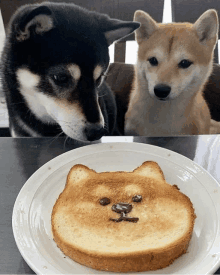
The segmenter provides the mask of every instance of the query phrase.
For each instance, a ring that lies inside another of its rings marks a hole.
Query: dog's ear
[[[214,44],[217,42],[218,36],[218,17],[217,13],[214,9],[210,9],[203,13],[199,18],[194,24],[193,27],[196,32],[198,35],[200,42],[202,42],[206,43],[210,40],[213,40]]]
[[[143,41],[148,39],[158,27],[156,21],[148,14],[143,11],[139,10],[137,10],[134,15],[134,21],[140,22],[141,24],[140,28],[135,31],[135,37],[138,44],[139,44]]]
[[[22,15],[18,24],[16,24],[16,39],[19,41],[23,41],[29,39],[31,35],[34,31],[35,34],[41,35],[46,32],[50,30],[54,27],[54,24],[51,10],[46,6],[40,6],[29,9],[25,14]]]
[[[91,179],[91,177],[97,174],[96,171],[93,170],[84,165],[78,164],[72,167],[67,177],[67,181],[69,185],[75,184],[80,185],[82,185],[86,179]]]
[[[130,34],[140,26],[141,25],[137,22],[124,21],[115,19],[109,19],[108,22],[107,26],[104,31],[104,34],[107,40],[108,45],[111,45],[113,42],[125,37]]]

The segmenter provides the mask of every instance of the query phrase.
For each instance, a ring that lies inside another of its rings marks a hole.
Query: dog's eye
[[[152,66],[157,66],[158,64],[158,60],[154,57],[149,58],[148,60]]]
[[[190,67],[190,65],[194,62],[192,62],[189,60],[184,59],[184,60],[181,61],[178,65],[179,68],[181,68],[185,69],[189,67]]]
[[[68,75],[64,74],[54,74],[52,77],[54,81],[57,85],[61,85],[62,84],[67,83],[69,78]]]

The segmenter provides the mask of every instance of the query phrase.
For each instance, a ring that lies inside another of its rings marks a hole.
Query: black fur
[[[109,65],[109,60],[108,47],[112,42],[129,34],[139,27],[139,23],[131,22],[125,22],[115,19],[111,19],[106,15],[88,11],[80,7],[73,4],[57,3],[46,2],[41,4],[27,5],[23,6],[15,13],[10,22],[7,32],[7,37],[2,56],[2,82],[9,112],[10,128],[13,128],[18,136],[32,136],[22,127],[17,122],[17,117],[41,136],[55,136],[61,132],[61,128],[59,124],[47,124],[41,121],[29,108],[23,96],[19,90],[19,84],[16,78],[16,73],[19,68],[27,68],[33,73],[40,76],[40,83],[38,87],[39,92],[43,93],[55,98],[59,98],[62,88],[71,91],[66,99],[70,102],[77,102],[85,115],[87,122],[93,123],[97,123],[99,119],[99,113],[96,98],[99,94],[99,104],[102,111],[107,129],[106,134],[111,135],[118,134],[115,128],[116,122],[116,106],[114,97],[112,92],[104,81],[100,85],[94,81],[93,76],[94,69],[97,65],[101,65],[104,73]],[[73,79],[67,79],[67,81],[55,89],[53,85],[48,80],[53,73],[54,68],[60,72],[65,69],[62,66],[73,63],[79,65],[81,72],[81,77],[77,83],[73,83]],[[52,19],[52,28],[50,25],[50,19],[44,26],[39,19],[34,21],[40,15],[44,15]],[[115,30],[123,30],[126,29],[127,33],[123,32],[118,34],[113,32],[110,37],[106,33]],[[100,138],[98,135],[92,139]]]

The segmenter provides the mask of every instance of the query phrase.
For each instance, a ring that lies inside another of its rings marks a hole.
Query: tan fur
[[[218,29],[218,18],[215,10],[209,10],[198,19],[195,24],[183,23],[157,24],[147,13],[140,11],[136,11],[134,21],[140,22],[141,26],[135,33],[137,41],[139,45],[138,54],[138,60],[135,69],[135,78],[128,108],[125,118],[125,135],[163,136],[187,134],[209,134],[211,125],[211,117],[208,106],[203,98],[202,93],[205,85],[212,71],[213,59],[213,52],[217,41]],[[161,101],[155,96],[154,87],[160,84],[171,86],[171,92],[165,101]],[[184,59],[194,62],[189,68],[184,69],[177,66]],[[158,65],[153,67],[148,60],[152,57],[157,57]],[[216,130],[212,130],[220,133],[220,123],[213,124]]]
[[[69,71],[72,77],[77,81],[80,79],[81,75],[81,71],[79,66],[75,64],[70,64],[72,65],[67,66],[67,68]]]
[[[47,15],[42,14],[34,17],[26,26],[24,31],[23,32],[20,30],[16,37],[18,41],[22,41],[27,40],[30,36],[30,27],[31,27],[36,24],[36,33],[41,34],[50,30],[55,26],[51,17]]]
[[[95,67],[93,74],[94,79],[97,80],[100,76],[103,69],[101,69],[103,68],[99,65]]]

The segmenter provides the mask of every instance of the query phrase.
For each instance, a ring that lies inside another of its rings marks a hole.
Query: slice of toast
[[[179,191],[177,185],[173,186],[167,183],[161,169],[157,163],[148,160],[132,172],[109,172],[97,173],[93,170],[83,165],[74,165],[68,174],[65,188],[57,200],[53,208],[51,220],[54,239],[60,249],[68,256],[77,262],[94,269],[118,272],[134,272],[160,269],[169,265],[177,258],[186,252],[190,241],[196,216],[190,199]]]

